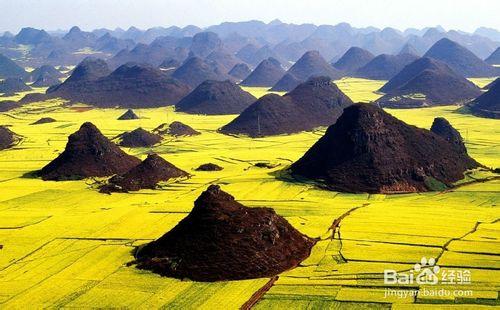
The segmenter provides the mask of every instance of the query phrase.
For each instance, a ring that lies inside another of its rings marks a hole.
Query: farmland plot
[[[299,158],[323,134],[324,129],[292,135],[253,139],[221,135],[217,130],[236,116],[200,116],[176,113],[171,107],[134,111],[142,118],[129,121],[115,120],[125,111],[121,109],[94,109],[83,106],[67,106],[56,99],[0,114],[0,124],[8,125],[24,139],[12,149],[0,152],[0,295],[0,308],[52,307],[205,308],[238,308],[257,295],[255,308],[349,308],[354,306],[377,309],[410,309],[418,304],[438,308],[444,305],[464,304],[474,308],[484,305],[498,305],[500,259],[498,255],[500,244],[500,179],[472,183],[444,192],[397,195],[346,194],[321,190],[312,185],[275,178],[280,171]],[[166,278],[126,265],[133,260],[134,248],[159,237],[174,226],[191,211],[194,199],[210,184],[217,184],[249,207],[265,206],[272,207],[300,231],[319,240],[308,258],[299,267],[281,274],[268,291],[259,291],[270,279],[265,279],[212,283],[201,283]],[[175,120],[188,124],[203,134],[191,137],[168,138],[152,148],[124,149],[129,153],[143,159],[153,150],[178,167],[193,174],[188,180],[168,184],[157,190],[147,190],[126,194],[103,195],[96,190],[97,180],[45,182],[31,176],[31,172],[41,168],[63,150],[69,134],[77,130],[83,121],[92,121],[108,138],[139,127],[149,130]],[[413,125],[429,129],[434,117],[443,116],[462,133],[470,155],[487,167],[500,167],[500,127],[497,120],[485,119],[458,113],[455,106],[412,110],[387,110],[393,115]],[[471,285],[446,285],[447,289],[472,291],[468,297],[424,297],[425,286],[404,284],[388,286],[383,281],[384,270],[409,271],[423,257],[434,258],[443,270],[467,270],[471,272]],[[380,82],[356,79],[342,79],[338,85],[357,102],[377,99]],[[199,172],[192,170],[207,161],[225,167],[221,172]],[[386,296],[386,288],[397,288],[409,292],[406,297]],[[36,126],[28,125],[43,116],[53,117],[58,122]],[[254,165],[261,162],[270,163],[274,168],[262,168]],[[342,219],[337,227],[331,227],[335,219]],[[258,89],[255,95],[260,97],[266,90]]]

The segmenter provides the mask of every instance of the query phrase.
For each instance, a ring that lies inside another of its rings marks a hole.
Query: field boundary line
[[[274,276],[263,286],[253,294],[252,295],[240,308],[242,310],[247,310],[252,309],[254,305],[258,303],[262,298],[271,288],[274,284],[279,278],[279,276]]]

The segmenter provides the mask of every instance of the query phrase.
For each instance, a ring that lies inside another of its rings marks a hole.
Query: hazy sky
[[[500,30],[500,0],[339,0],[166,0],[0,0],[0,31],[17,32],[21,27],[30,26],[47,30],[68,29],[75,24],[86,30],[104,27],[109,28],[121,27],[125,29],[132,25],[143,29],[156,26],[184,25],[193,24],[202,27],[226,21],[238,21],[256,19],[268,22],[278,17],[282,22],[325,24],[336,24],[340,22],[348,22],[357,27],[374,26],[382,28],[388,26],[403,29],[410,27],[422,28],[428,26],[442,25],[445,29],[458,29],[471,32],[480,26],[492,27]]]

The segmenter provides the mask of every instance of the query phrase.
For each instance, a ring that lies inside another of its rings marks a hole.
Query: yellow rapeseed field
[[[270,280],[265,279],[212,283],[200,283],[166,278],[126,265],[133,260],[133,248],[157,238],[172,228],[189,213],[196,198],[210,184],[218,184],[246,206],[270,206],[300,231],[312,237],[320,238],[310,257],[298,267],[282,274],[269,291],[262,296],[255,308],[350,308],[354,307],[408,309],[425,304],[430,308],[440,309],[443,303],[451,305],[465,304],[472,310],[484,305],[499,305],[500,275],[500,180],[474,183],[445,192],[397,195],[344,194],[322,190],[309,185],[277,179],[275,173],[299,158],[323,133],[324,129],[291,135],[255,139],[222,135],[216,130],[237,116],[204,116],[176,113],[172,107],[134,110],[142,119],[126,121],[116,120],[125,109],[89,109],[84,106],[66,106],[58,99],[26,106],[0,115],[0,123],[23,137],[23,141],[12,149],[0,151],[0,298],[0,309],[79,307],[176,308],[237,309]],[[189,179],[167,185],[160,190],[147,190],[126,194],[101,195],[95,188],[95,180],[52,182],[30,177],[29,173],[44,166],[63,150],[68,136],[86,121],[91,121],[110,139],[123,132],[140,127],[150,130],[163,123],[181,121],[201,132],[199,136],[166,139],[154,148],[124,149],[143,159],[149,151],[154,151],[193,176]],[[470,155],[487,167],[500,167],[500,121],[458,113],[456,106],[388,111],[405,122],[429,129],[434,117],[443,116],[462,133]],[[440,268],[471,271],[470,285],[449,284],[444,287],[449,290],[470,290],[468,297],[426,296],[423,285],[394,285],[416,296],[385,296],[384,269],[409,270],[423,257],[436,258]],[[347,78],[336,82],[354,101],[369,102],[381,96],[375,92],[384,82]],[[209,162],[225,167],[223,171],[207,172],[193,171],[198,165]],[[344,219],[333,237],[329,228],[334,220],[352,210]],[[55,118],[58,122],[40,125],[29,125],[43,116]],[[244,88],[260,98],[267,89]],[[254,167],[257,162],[277,164],[273,169]]]

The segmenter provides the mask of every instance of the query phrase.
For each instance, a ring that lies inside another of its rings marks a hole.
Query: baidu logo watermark
[[[464,270],[444,269],[439,266],[434,258],[429,258],[423,257],[420,262],[415,264],[412,270],[405,272],[399,272],[389,269],[384,270],[384,284],[389,285],[411,285],[413,284],[422,285],[419,290],[397,289],[385,288],[385,297],[396,296],[400,298],[404,298],[410,296],[414,296],[418,294],[422,296],[443,296],[466,297],[472,296],[472,290],[448,290],[441,287],[444,285],[466,285],[471,284],[471,274],[470,270]],[[441,289],[431,290],[425,286],[440,285]]]
[[[420,284],[439,284],[439,279],[438,275],[440,268],[436,263],[434,258],[427,259],[426,257],[423,257],[419,263],[415,264],[413,270],[407,273],[399,273],[394,270],[384,270],[384,284],[413,284],[415,283]]]

